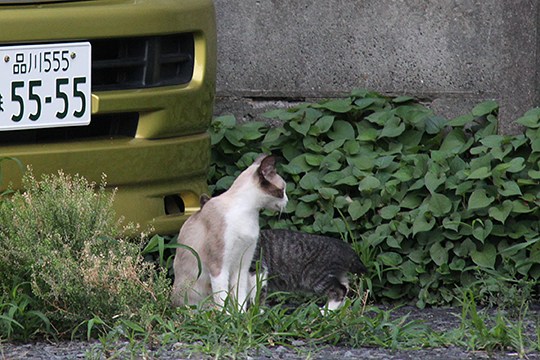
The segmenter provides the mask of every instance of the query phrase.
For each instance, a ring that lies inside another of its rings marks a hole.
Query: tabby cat
[[[264,301],[264,291],[304,292],[328,297],[327,309],[334,310],[339,308],[343,303],[349,289],[349,280],[348,273],[361,274],[367,271],[358,256],[350,245],[340,239],[288,230],[261,230],[258,244],[250,271],[252,275],[251,279],[252,285],[256,281],[255,266],[257,260],[261,260],[262,269],[266,272],[266,283],[267,289],[263,291],[262,301]]]

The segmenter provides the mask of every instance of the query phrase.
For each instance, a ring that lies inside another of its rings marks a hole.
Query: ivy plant
[[[209,180],[211,190],[215,195],[228,188],[236,176],[262,152],[271,152],[282,157],[278,170],[286,180],[289,202],[282,216],[264,216],[263,226],[291,229],[343,237],[353,244],[370,270],[368,281],[373,293],[380,299],[415,301],[418,306],[452,303],[462,287],[474,287],[487,276],[514,284],[536,284],[540,274],[540,108],[532,109],[516,121],[524,126],[524,133],[516,135],[500,135],[497,131],[498,104],[493,101],[481,102],[470,113],[453,119],[446,119],[434,114],[432,110],[407,96],[389,97],[359,88],[347,97],[270,111],[264,115],[272,121],[238,123],[232,115],[214,118],[210,131],[212,143],[212,162]]]

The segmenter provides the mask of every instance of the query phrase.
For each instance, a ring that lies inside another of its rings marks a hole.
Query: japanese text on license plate
[[[90,121],[91,105],[91,46],[87,41],[77,43],[70,43],[0,47],[0,131],[36,128],[88,125]]]

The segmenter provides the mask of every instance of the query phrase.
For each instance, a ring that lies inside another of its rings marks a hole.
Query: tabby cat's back
[[[294,262],[300,264],[315,260],[310,258],[318,258],[319,261],[326,260],[333,263],[336,262],[341,263],[348,272],[359,275],[366,272],[366,268],[362,263],[358,255],[349,244],[342,240],[337,238],[285,229],[274,229],[272,230],[261,230],[259,246],[267,253],[264,257],[280,257],[284,261]]]
[[[290,230],[274,230],[261,230],[258,247],[254,260],[261,259],[263,268],[267,273],[267,279],[266,284],[269,290],[310,293],[327,296],[329,300],[327,305],[328,309],[335,309],[341,306],[349,289],[349,273],[361,274],[366,271],[358,256],[351,246],[340,239]]]

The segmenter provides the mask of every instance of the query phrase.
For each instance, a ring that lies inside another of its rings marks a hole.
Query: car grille
[[[194,41],[193,34],[173,34],[175,35],[90,40],[92,47],[92,91],[131,89],[184,84],[192,80],[194,62]]]
[[[153,87],[184,84],[190,82],[192,78],[194,65],[194,39],[193,34],[174,34],[174,35],[101,39],[92,39],[88,40],[92,45],[92,91],[100,91],[147,88]],[[4,145],[25,144],[36,144],[94,139],[126,137],[133,138],[136,133],[139,117],[137,112],[131,113],[97,114],[92,115],[91,122],[88,126],[82,126],[10,131],[0,131],[0,144]]]
[[[139,113],[117,113],[115,114],[92,115],[91,123],[87,126],[80,126],[38,129],[6,131],[0,131],[0,144],[5,145],[28,144],[40,144],[58,142],[78,141],[88,139],[113,139],[121,137],[133,138],[135,135],[139,118]]]

